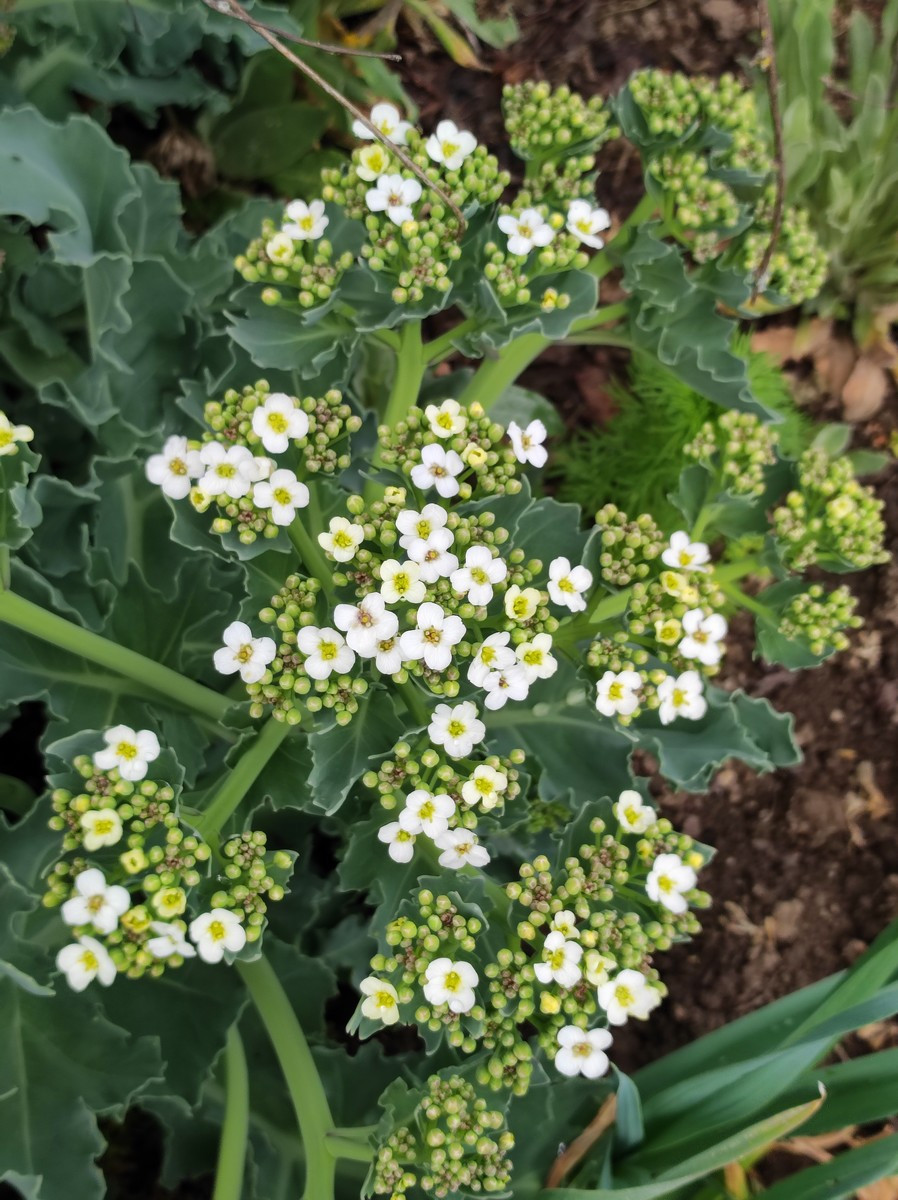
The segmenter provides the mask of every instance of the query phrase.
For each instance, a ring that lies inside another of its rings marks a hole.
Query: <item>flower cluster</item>
[[[387,845],[389,856],[398,863],[411,861],[417,841],[423,837],[436,848],[425,852],[433,856],[439,851],[438,865],[455,871],[466,865],[483,867],[491,860],[477,833],[478,818],[488,813],[495,818],[520,794],[518,767],[525,761],[523,751],[514,750],[506,756],[491,755],[472,757],[486,732],[474,705],[468,701],[455,705],[437,704],[426,733],[414,751],[409,742],[400,742],[393,748],[393,756],[363,777],[367,787],[378,790],[382,807],[398,817],[380,828],[378,838]]]
[[[780,614],[777,632],[786,638],[806,644],[814,656],[822,656],[847,649],[850,642],[843,631],[847,629],[858,629],[864,622],[856,613],[857,600],[846,586],[842,586],[827,594],[819,584],[812,584],[808,589],[795,596],[785,607]]]
[[[300,399],[281,393],[272,393],[266,380],[261,380],[239,392],[231,388],[220,401],[207,402],[204,414],[209,430],[199,442],[177,434],[167,438],[161,452],[150,457],[145,466],[147,478],[173,500],[187,499],[198,512],[206,512],[214,503],[219,514],[212,523],[213,532],[224,534],[234,530],[243,544],[252,544],[258,537],[273,538],[309,504],[309,490],[298,474],[331,474],[348,466],[348,436],[360,428],[360,419],[335,389],[321,397]],[[271,455],[288,456],[289,466],[282,465]]]
[[[332,517],[325,531],[304,530],[334,565],[328,589],[318,580],[291,576],[259,616],[268,625],[274,624],[280,637],[257,636],[243,620],[229,623],[214,659],[217,671],[239,674],[247,686],[257,715],[269,704],[276,716],[298,724],[303,713],[333,709],[339,722],[350,720],[371,680],[386,677],[403,686],[412,675],[433,694],[454,699],[465,681],[483,693],[482,702],[490,711],[526,698],[532,686],[556,673],[553,636],[564,614],[581,610],[593,581],[590,571],[560,556],[545,567],[519,547],[503,553],[509,532],[495,525],[494,514],[479,507],[470,513],[449,504],[484,492],[514,494],[521,486],[515,475],[522,465],[545,462],[545,428],[536,420],[523,429],[512,423],[508,430],[511,446],[502,446],[503,427],[487,421],[478,405],[467,411],[454,400],[412,411],[408,421],[380,430],[382,456],[400,461],[411,488],[388,488],[384,500],[367,504],[361,495],[347,498],[348,517]]]
[[[379,1146],[374,1164],[373,1194],[390,1196],[394,1200],[402,1200],[410,1188],[419,1187],[427,1194],[440,1198],[473,1193],[505,1193],[511,1180],[511,1163],[507,1156],[514,1144],[514,1137],[505,1127],[505,1113],[490,1108],[471,1083],[458,1074],[433,1075],[426,1081],[424,1093],[408,1123],[393,1129]]]
[[[888,552],[883,548],[885,529],[882,517],[883,502],[875,497],[873,490],[856,481],[850,459],[846,457],[831,459],[823,449],[813,447],[802,454],[797,466],[799,486],[787,494],[784,502],[772,515],[773,530],[784,563],[797,570],[802,570],[815,563],[860,569],[888,561]]]
[[[465,1053],[473,1053],[479,1044],[488,1053],[475,1070],[481,1086],[523,1094],[530,1086],[534,1052],[528,1032],[535,1028],[538,1044],[563,1074],[597,1075],[607,1068],[608,1032],[588,1028],[597,1021],[619,1026],[629,1018],[645,1019],[665,993],[651,964],[653,954],[695,933],[699,925],[688,906],[708,904],[708,896],[696,890],[697,872],[705,854],[687,836],[677,835],[636,790],[623,792],[611,808],[610,825],[601,816],[591,816],[569,850],[560,850],[555,867],[544,854],[520,867],[520,882],[510,883],[494,904],[493,922],[504,922],[504,946],[495,958],[485,957],[481,909],[459,898],[422,890],[387,928],[388,952],[371,958],[372,975],[361,983],[362,1000],[353,1028],[365,1017],[375,1027],[412,1019]],[[382,786],[392,787],[395,764],[384,764]],[[515,920],[515,905],[524,913]]]
[[[662,725],[681,719],[700,720],[707,710],[702,675],[714,675],[723,654],[727,623],[717,610],[725,600],[711,575],[709,547],[702,542],[692,542],[684,530],[673,534],[656,565],[657,542],[647,539],[650,561],[627,560],[627,569],[640,580],[632,584],[626,597],[627,608],[626,627],[616,637],[594,639],[587,653],[587,664],[602,673],[596,684],[596,709],[626,726],[644,709],[656,709]],[[659,668],[645,668],[649,658],[648,645],[656,658],[671,665],[676,675]],[[614,510],[619,526],[627,527],[626,517]],[[651,565],[651,576],[639,567]],[[638,546],[639,532],[632,537]]]
[[[776,431],[752,414],[729,410],[712,422],[706,422],[692,441],[683,447],[685,456],[703,463],[717,476],[722,489],[737,497],[758,498],[765,491],[765,469],[777,462],[775,449],[778,439]]]
[[[121,725],[105,731],[103,750],[74,759],[79,791],[58,787],[52,794],[51,828],[62,834],[63,857],[50,871],[44,906],[57,908],[75,938],[58,952],[56,963],[74,990],[82,990],[95,979],[108,987],[120,972],[131,978],[157,976],[193,957],[214,964],[260,937],[265,920],[266,902],[281,899],[294,856],[284,852],[265,855],[265,834],[249,832],[225,844],[224,886],[215,890],[210,846],[184,829],[176,811],[174,787],[146,777],[150,764],[160,756],[160,745],[154,733]]]
[[[450,269],[461,257],[458,220],[436,191],[428,191],[396,154],[379,142],[373,141],[365,127],[357,123],[353,131],[368,142],[354,150],[347,168],[326,168],[322,173],[322,196],[327,203],[340,207],[351,220],[363,222],[366,238],[361,248],[361,257],[372,271],[383,274],[393,282],[392,297],[395,303],[420,302],[428,291],[445,292],[451,287]],[[495,203],[508,183],[508,174],[499,170],[497,160],[467,131],[458,129],[452,121],[442,120],[428,137],[403,120],[393,105],[379,104],[372,110],[371,119],[394,145],[402,146],[405,154],[466,215]]]

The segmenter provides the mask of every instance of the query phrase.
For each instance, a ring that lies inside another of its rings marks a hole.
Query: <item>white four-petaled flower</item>
[[[449,829],[449,820],[456,814],[456,804],[447,794],[432,794],[422,788],[409,793],[404,810],[400,813],[399,822],[402,828],[413,834],[422,833],[435,840]]]
[[[282,226],[282,231],[295,240],[317,240],[321,238],[329,222],[329,218],[325,214],[325,206],[323,200],[315,199],[308,203],[298,199],[287,204],[285,211],[286,219]]]
[[[493,556],[489,546],[478,545],[467,548],[464,566],[453,571],[450,577],[452,588],[458,593],[467,597],[470,603],[476,606],[487,606],[493,597],[493,585],[504,581],[508,573],[506,564],[501,558]]]
[[[84,848],[90,852],[115,844],[120,840],[123,834],[122,821],[117,811],[109,806],[96,809],[90,809],[80,815],[79,822],[82,831]]]
[[[385,1026],[394,1024],[399,1020],[398,994],[395,988],[389,981],[381,980],[375,976],[369,976],[362,980],[359,986],[364,999],[361,1006],[362,1015],[368,1019],[381,1021]]]
[[[74,881],[75,894],[62,905],[61,913],[63,921],[70,926],[91,926],[100,933],[110,933],[117,928],[119,918],[130,906],[130,895],[126,889],[117,885],[107,885],[104,873],[95,867],[79,872]]]
[[[468,829],[458,828],[444,831],[434,839],[437,846],[442,852],[438,858],[439,865],[451,869],[458,869],[467,865],[479,868],[486,866],[490,860],[490,855],[480,843],[476,834]]]
[[[226,950],[232,953],[238,953],[246,944],[246,934],[238,916],[234,911],[222,908],[213,908],[210,912],[201,914],[190,923],[189,936],[196,946],[200,958],[207,963],[213,964],[221,961]]]
[[[621,792],[618,799],[613,806],[613,812],[624,832],[640,834],[646,831],[657,819],[657,813],[651,806],[644,803],[640,793],[632,789],[628,789]]]
[[[461,433],[465,428],[467,423],[467,413],[455,399],[446,399],[440,405],[430,404],[425,407],[425,416],[434,435],[442,439],[454,437]]]
[[[612,1042],[612,1036],[607,1029],[582,1030],[579,1026],[569,1025],[558,1031],[557,1042],[559,1047],[554,1059],[554,1065],[561,1074],[570,1077],[581,1075],[589,1079],[595,1079],[607,1073],[610,1064],[606,1052]]]
[[[516,659],[515,652],[509,647],[510,635],[507,631],[489,635],[478,648],[468,667],[467,678],[474,685],[480,687],[491,672],[505,670],[515,665]]]
[[[646,892],[650,899],[661,904],[672,912],[679,914],[686,911],[689,906],[684,894],[694,888],[697,881],[696,872],[675,854],[667,853],[658,856],[654,861],[646,882]]]
[[[423,506],[420,512],[409,509],[401,510],[396,517],[396,525],[400,534],[399,543],[402,548],[408,550],[419,542],[427,542],[435,531],[446,526],[449,512],[438,504],[430,503]]]
[[[454,962],[445,956],[432,961],[426,968],[423,990],[425,997],[430,1004],[437,1006],[446,1004],[453,1013],[464,1014],[472,1009],[476,1001],[474,989],[479,980],[479,976],[471,964],[462,960]]]
[[[721,643],[727,632],[727,623],[722,615],[715,613],[706,616],[702,609],[696,608],[688,611],[682,616],[682,627],[685,635],[677,647],[680,654],[686,658],[695,659],[707,666],[714,665],[720,661],[723,651]]]
[[[306,437],[309,429],[309,418],[305,411],[298,407],[295,399],[284,393],[269,394],[264,402],[252,412],[252,430],[261,441],[263,446],[269,453],[280,454],[288,451],[290,440],[299,440]]]
[[[516,256],[525,257],[536,247],[544,247],[550,244],[556,235],[554,229],[536,209],[529,208],[524,210],[516,216],[509,214],[503,214],[498,219],[499,229],[508,236],[508,252]]]
[[[256,683],[263,677],[268,665],[277,655],[277,646],[273,639],[267,636],[254,637],[249,626],[241,621],[233,621],[225,630],[222,636],[224,646],[216,651],[213,657],[215,669],[220,673],[225,675],[239,673],[242,680],[246,683]]]
[[[421,184],[415,178],[406,178],[399,174],[390,174],[379,177],[375,186],[366,192],[366,204],[371,212],[385,212],[388,218],[397,226],[413,219],[412,205],[420,199],[422,192]]]
[[[507,433],[512,443],[512,448],[518,462],[540,468],[544,466],[549,456],[544,444],[547,434],[546,427],[541,420],[535,419],[522,429],[515,421],[510,422],[507,428]]]
[[[658,685],[657,695],[660,702],[658,712],[661,723],[667,726],[679,716],[691,720],[700,720],[707,712],[707,702],[703,694],[703,682],[700,673],[689,670],[676,677],[668,676]]]
[[[624,1025],[630,1016],[643,1021],[661,1002],[661,995],[657,988],[651,985],[642,973],[633,969],[625,969],[599,987],[597,997],[600,1006],[605,1012],[610,1025]]]
[[[157,736],[149,730],[136,731],[126,725],[118,725],[104,732],[103,737],[106,744],[104,749],[95,753],[93,758],[94,764],[102,770],[110,770],[116,768],[123,779],[133,782],[143,779],[146,775],[149,763],[155,760],[160,754],[160,746]]]
[[[530,687],[530,681],[527,673],[521,664],[517,663],[511,666],[498,670],[488,672],[481,685],[487,694],[484,703],[486,708],[492,711],[500,710],[508,700],[521,701],[527,697]]]
[[[513,619],[520,621],[526,621],[535,615],[541,600],[539,589],[528,587],[523,589],[515,583],[505,592],[504,607],[506,615]]]
[[[199,491],[215,498],[224,495],[231,499],[239,499],[248,495],[253,484],[265,478],[270,473],[271,463],[267,458],[254,456],[247,447],[239,445],[225,447],[221,442],[214,441],[204,444],[199,453],[205,470],[198,484]]]
[[[397,145],[405,145],[408,133],[412,127],[409,122],[402,120],[400,113],[393,104],[382,102],[373,106],[369,115],[370,123],[387,139]],[[374,140],[374,135],[361,121],[355,120],[352,127],[353,132],[356,137],[366,140]]]
[[[387,845],[389,856],[398,863],[406,863],[410,861],[413,855],[416,838],[414,834],[404,827],[399,821],[395,821],[381,827],[378,831],[378,839]]]
[[[308,676],[317,680],[327,679],[332,673],[344,674],[351,669],[355,661],[355,652],[349,647],[341,634],[332,628],[308,626],[300,629],[297,634],[296,646],[305,657],[303,666]]]
[[[471,701],[464,701],[452,706],[445,704],[438,704],[435,708],[427,731],[432,744],[443,747],[449,756],[455,758],[463,758],[468,756],[475,745],[483,740],[486,732],[485,725],[479,720],[477,706]]]
[[[566,227],[580,242],[593,248],[602,248],[604,241],[600,234],[610,227],[610,218],[608,212],[600,207],[594,207],[585,199],[576,199],[571,202],[567,212]]]
[[[149,457],[145,466],[145,473],[148,481],[161,487],[164,494],[173,499],[184,499],[188,494],[192,485],[192,480],[204,475],[204,466],[198,449],[190,449],[187,437],[174,435],[167,438],[160,453]]]
[[[294,472],[284,467],[274,471],[270,478],[254,485],[252,497],[257,507],[270,510],[272,522],[278,526],[289,526],[295,518],[297,509],[308,507],[310,496],[308,487],[298,479]]]
[[[420,578],[426,583],[435,583],[439,578],[450,577],[459,565],[458,558],[450,549],[454,541],[454,535],[449,528],[435,528],[426,540],[415,538],[406,551],[411,561],[417,565]]]
[[[443,498],[451,498],[459,493],[459,483],[457,477],[465,468],[465,463],[454,450],[446,450],[439,444],[428,444],[421,449],[421,462],[414,465],[411,472],[411,480],[421,491],[434,487]]]
[[[427,602],[420,605],[416,615],[416,628],[403,633],[400,638],[401,651],[409,661],[423,661],[430,670],[443,671],[450,665],[453,647],[464,638],[465,625],[457,615],[447,613],[439,604]]]
[[[537,979],[545,985],[555,981],[565,988],[572,988],[580,979],[582,974],[579,963],[584,951],[578,941],[567,939],[561,931],[553,930],[547,934],[541,953],[541,961],[535,963],[533,968]]]
[[[710,568],[710,550],[706,543],[698,542],[692,542],[685,530],[672,533],[668,547],[662,553],[661,557],[664,564],[674,569],[707,572]]]
[[[565,939],[574,940],[579,940],[580,936],[580,932],[576,925],[576,915],[570,910],[565,909],[554,913],[551,922],[551,929],[562,933]]]
[[[465,160],[472,154],[477,145],[476,137],[468,131],[460,130],[452,120],[442,120],[437,125],[435,131],[426,141],[425,148],[429,156],[434,162],[441,163],[450,171],[457,171]]]
[[[570,561],[565,557],[558,557],[551,562],[549,568],[549,581],[547,587],[550,599],[556,604],[575,612],[583,611],[586,607],[586,601],[583,594],[592,586],[593,578],[592,573],[585,567],[580,565],[572,567]]]
[[[608,670],[596,684],[596,707],[599,713],[608,717],[616,715],[628,716],[635,712],[639,704],[639,690],[642,685],[642,679],[638,672],[630,670],[615,672]]]
[[[419,564],[412,561],[400,562],[394,559],[387,559],[381,566],[381,586],[380,593],[387,605],[403,602],[418,604],[425,599],[427,585],[422,581]]]
[[[552,636],[547,633],[541,633],[534,636],[531,641],[519,644],[516,649],[516,655],[527,676],[528,681],[532,682],[538,679],[548,679],[554,675],[558,666],[558,662],[551,653],[552,645]]]
[[[67,983],[72,990],[79,992],[85,989],[96,977],[103,986],[111,986],[116,976],[116,967],[104,946],[93,938],[83,935],[77,941],[62,948],[56,956],[56,967],[65,974]]]
[[[328,531],[319,534],[317,539],[320,546],[338,562],[344,563],[350,561],[354,557],[358,547],[364,539],[364,529],[360,526],[343,517],[334,517],[329,522]]]
[[[464,782],[461,789],[462,799],[470,806],[478,806],[484,811],[489,811],[497,805],[508,784],[508,776],[487,764],[479,764],[475,769],[470,779]]]
[[[385,147],[380,142],[374,141],[372,144],[361,148],[358,153],[358,159],[356,165],[356,172],[359,178],[367,182],[374,182],[379,176],[389,173],[392,157]],[[366,137],[370,135],[366,131]]]
[[[348,646],[363,659],[375,658],[379,651],[379,643],[393,638],[398,630],[398,619],[395,614],[386,610],[384,595],[373,593],[364,597],[357,605],[339,604],[334,611],[334,624],[345,633]]]
[[[184,930],[181,925],[170,922],[155,921],[149,926],[156,936],[147,940],[146,949],[154,958],[163,959],[178,955],[183,958],[191,958],[196,956],[196,949],[187,941]]]

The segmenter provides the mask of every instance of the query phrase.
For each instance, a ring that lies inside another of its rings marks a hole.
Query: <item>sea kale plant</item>
[[[536,1195],[559,1151],[616,1094],[618,1128],[564,1168],[590,1187],[646,1179],[639,1091],[613,1064],[615,1030],[648,1021],[664,1000],[663,951],[698,932],[707,848],[672,827],[654,802],[648,771],[677,787],[701,791],[726,759],[763,771],[797,761],[788,714],[718,682],[732,613],[754,612],[762,654],[805,667],[844,647],[857,619],[846,588],[828,592],[805,572],[862,570],[884,559],[878,501],[820,446],[791,459],[730,345],[737,315],[798,302],[819,286],[824,263],[802,212],[790,213],[770,261],[770,165],[748,93],[734,82],[638,74],[611,105],[532,83],[506,89],[505,127],[526,170],[517,189],[488,149],[446,119],[424,134],[385,103],[371,113],[388,146],[365,135],[342,167],[324,169],[319,193],[253,210],[254,235],[239,218],[192,246],[163,228],[167,187],[104,143],[110,190],[98,212],[83,118],[55,128],[25,110],[5,115],[7,310],[22,328],[3,368],[10,413],[0,418],[2,703],[44,700],[50,795],[33,799],[9,788],[0,873],[4,899],[0,1104],[11,1153],[3,1176],[27,1195],[100,1197],[96,1113],[118,1115],[133,1100],[167,1126],[169,1179],[212,1166],[218,1141],[215,1198],[304,1196]],[[544,347],[573,333],[650,353],[722,407],[690,443],[677,495],[678,529],[607,503],[596,515],[542,495],[546,403],[513,382]],[[645,155],[647,195],[618,229],[596,199],[596,152],[621,130]],[[64,339],[84,302],[97,351],[89,369]],[[154,291],[164,280],[171,296],[205,288],[203,305],[170,315]],[[174,371],[141,389],[159,327]],[[627,299],[601,306],[600,281],[618,268]],[[223,300],[228,255],[245,282]],[[154,263],[137,304],[129,273]],[[458,350],[481,366],[455,371],[443,364]]]

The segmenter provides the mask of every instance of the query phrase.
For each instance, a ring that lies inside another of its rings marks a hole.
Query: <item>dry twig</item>
[[[784,211],[786,186],[784,140],[779,98],[779,80],[776,58],[776,51],[769,8],[768,0],[758,0],[758,18],[762,38],[761,65],[765,73],[773,131],[776,174],[776,188],[770,240],[755,274],[751,300],[755,300],[766,283],[767,274],[775,251],[781,229]]]
[[[316,71],[291,51],[268,26],[255,20],[237,0],[202,0],[216,12],[235,17],[258,33],[265,41],[322,90],[344,108],[382,144],[408,169],[412,171],[426,189],[436,194],[454,214],[459,224],[459,237],[464,231],[466,223],[463,213],[445,192],[435,184],[401,147],[387,139],[361,110]],[[336,47],[286,35],[292,39],[327,51],[336,51]],[[353,49],[341,52],[357,54],[361,52]]]
[[[585,1156],[606,1130],[614,1123],[616,1116],[617,1099],[616,1094],[611,1094],[603,1103],[594,1118],[586,1128],[554,1161],[547,1177],[545,1187],[549,1189],[558,1187],[564,1179]]]

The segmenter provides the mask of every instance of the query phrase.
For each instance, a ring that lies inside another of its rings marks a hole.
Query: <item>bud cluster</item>
[[[803,453],[798,463],[798,488],[790,492],[772,515],[773,530],[785,563],[796,570],[802,570],[815,563],[826,563],[833,559],[853,569],[861,569],[888,561],[888,553],[884,548],[885,528],[882,517],[883,502],[876,498],[872,490],[855,480],[850,458],[831,459],[823,449],[813,447]]]
[[[776,236],[776,244],[762,283],[765,291],[784,298],[791,305],[796,305],[817,295],[826,281],[828,266],[827,254],[813,230],[807,209],[786,205]],[[736,245],[733,258],[746,273],[754,273],[759,269],[773,237],[773,219],[775,190],[772,185],[766,191],[756,210],[752,227]]]
[[[610,502],[596,513],[595,522],[601,533],[601,548],[599,559],[601,578],[611,586],[621,588],[646,577],[652,569],[651,565],[664,548],[666,539],[650,514],[643,514],[631,521],[627,515]]]
[[[329,299],[342,276],[353,265],[353,253],[346,251],[337,255],[330,240],[297,239],[284,230],[284,224],[289,228],[291,223],[285,219],[279,225],[267,217],[262,223],[261,236],[252,240],[242,255],[235,259],[235,269],[248,284],[263,284],[262,301],[271,306],[297,306],[302,309],[308,309],[324,303]]]
[[[729,230],[739,222],[741,207],[733,191],[721,179],[709,177],[709,166],[705,157],[689,150],[677,154],[666,153],[652,160],[649,166],[649,172],[662,188],[673,207],[673,216],[677,224],[687,231]]]
[[[619,133],[612,123],[612,115],[604,99],[598,95],[585,99],[565,85],[553,89],[547,82],[526,81],[518,84],[507,84],[503,87],[502,106],[504,124],[514,153],[522,159],[538,161],[565,158],[573,154],[582,155],[586,150],[593,151]]]
[[[477,765],[484,765],[503,776],[506,783],[501,790],[479,786],[474,779],[474,790],[463,788],[475,769],[460,771],[458,762],[450,762],[422,739],[417,750],[404,740],[394,746],[390,757],[382,762],[376,771],[368,771],[362,778],[366,787],[379,793],[381,806],[388,811],[393,811],[403,803],[403,793],[419,790],[448,795],[463,815],[474,809],[500,816],[506,804],[515,800],[521,793],[519,769],[525,760],[524,750],[514,749],[506,755],[478,756]]]
[[[250,830],[228,839],[221,848],[224,863],[218,878],[227,885],[214,893],[211,899],[211,908],[236,910],[244,920],[247,942],[257,941],[261,935],[268,904],[283,900],[285,893],[285,883],[291,872],[295,855],[283,850],[267,851],[267,836],[264,832]]]
[[[729,410],[714,421],[705,422],[692,442],[684,446],[683,451],[686,456],[701,462],[717,474],[722,488],[733,496],[759,498],[765,491],[765,469],[777,462],[775,449],[778,439],[776,432],[753,414]]]
[[[478,1096],[475,1087],[459,1074],[444,1077],[433,1075],[426,1082],[426,1089],[409,1124],[393,1130],[378,1149],[374,1165],[373,1193],[401,1200],[411,1188],[418,1187],[427,1194],[437,1197],[506,1193],[511,1180],[511,1163],[507,1155],[514,1145],[513,1135],[507,1130],[503,1112],[489,1109],[486,1099]]]
[[[844,585],[827,594],[819,584],[812,584],[808,590],[794,597],[781,613],[777,631],[784,637],[807,644],[812,654],[822,656],[847,649],[850,643],[843,630],[860,628],[864,621],[856,614],[857,600]]]

